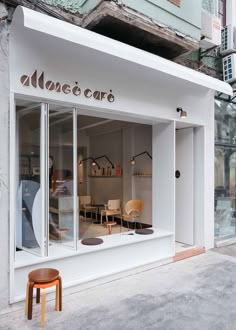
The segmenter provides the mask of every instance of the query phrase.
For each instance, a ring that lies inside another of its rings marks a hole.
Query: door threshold
[[[217,248],[230,245],[233,244],[235,244],[236,243],[236,239],[235,234],[234,236],[222,238],[220,239],[216,239],[215,242],[215,247]]]
[[[179,261],[184,259],[192,257],[200,254],[205,253],[205,248],[203,247],[194,247],[190,248],[185,251],[183,251],[177,252],[173,258],[173,262]]]

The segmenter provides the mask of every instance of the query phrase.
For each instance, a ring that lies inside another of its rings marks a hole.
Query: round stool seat
[[[105,225],[106,225],[113,226],[111,225],[115,225],[118,224],[114,221],[108,221],[103,223]]]
[[[54,231],[57,233],[64,233],[69,231],[69,229],[67,228],[60,228],[59,230],[59,228]]]
[[[98,245],[103,243],[103,240],[99,238],[86,238],[84,239],[80,242],[84,245]]]
[[[139,229],[135,230],[136,235],[137,234],[144,235],[153,234],[154,232],[154,230],[146,228],[144,229]]]
[[[59,271],[55,269],[51,268],[39,268],[41,269],[37,269],[29,273],[28,276],[30,282],[39,283],[44,283],[53,281],[57,279],[59,275]]]
[[[104,225],[107,225],[109,235],[113,234],[112,233],[112,226],[118,224],[114,221],[108,221],[104,222]]]

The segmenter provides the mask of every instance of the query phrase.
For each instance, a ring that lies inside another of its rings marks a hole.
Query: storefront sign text
[[[24,86],[28,87],[32,86],[35,88],[46,89],[49,91],[54,91],[58,93],[71,94],[75,96],[79,96],[83,95],[87,98],[93,98],[100,101],[106,100],[111,103],[115,101],[115,98],[110,89],[109,93],[102,91],[93,91],[89,88],[84,89],[84,90],[79,86],[77,81],[73,86],[71,85],[66,83],[54,82],[50,80],[45,80],[44,72],[43,70],[39,76],[37,70],[35,70],[31,76],[27,75],[22,75],[20,79],[21,84]]]

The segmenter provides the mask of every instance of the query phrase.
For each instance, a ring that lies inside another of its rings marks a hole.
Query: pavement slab
[[[127,329],[189,330],[231,330],[236,329],[236,258],[216,252],[212,250],[204,254],[122,278],[102,285],[68,294],[64,290],[63,303],[63,312],[54,312],[54,300],[47,301],[46,320],[45,329],[94,330],[102,330],[106,329],[113,330]],[[11,310],[0,316],[0,329],[40,329],[40,311],[39,306],[34,306],[33,318],[30,322],[24,315],[23,304],[20,303]]]

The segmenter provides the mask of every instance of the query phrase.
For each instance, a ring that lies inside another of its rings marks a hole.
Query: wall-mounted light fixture
[[[91,157],[86,157],[88,158],[82,159],[79,163],[80,168],[82,165],[83,167],[83,162],[90,159],[92,160],[92,166],[96,166],[96,164],[99,170],[100,168],[99,164],[95,161],[95,159]]]
[[[143,152],[134,156],[133,157],[131,161],[130,160],[131,164],[131,165],[135,165],[136,161],[135,162],[135,158],[140,156],[144,154],[147,154],[151,160],[152,158],[152,156],[146,151]]]
[[[185,111],[180,107],[179,107],[175,110],[178,112],[180,112],[180,118],[183,119],[187,118],[187,112]]]
[[[107,160],[111,165],[114,170],[114,165],[111,161],[106,155],[101,155],[103,156],[96,157],[95,160],[102,158],[106,158]]]

